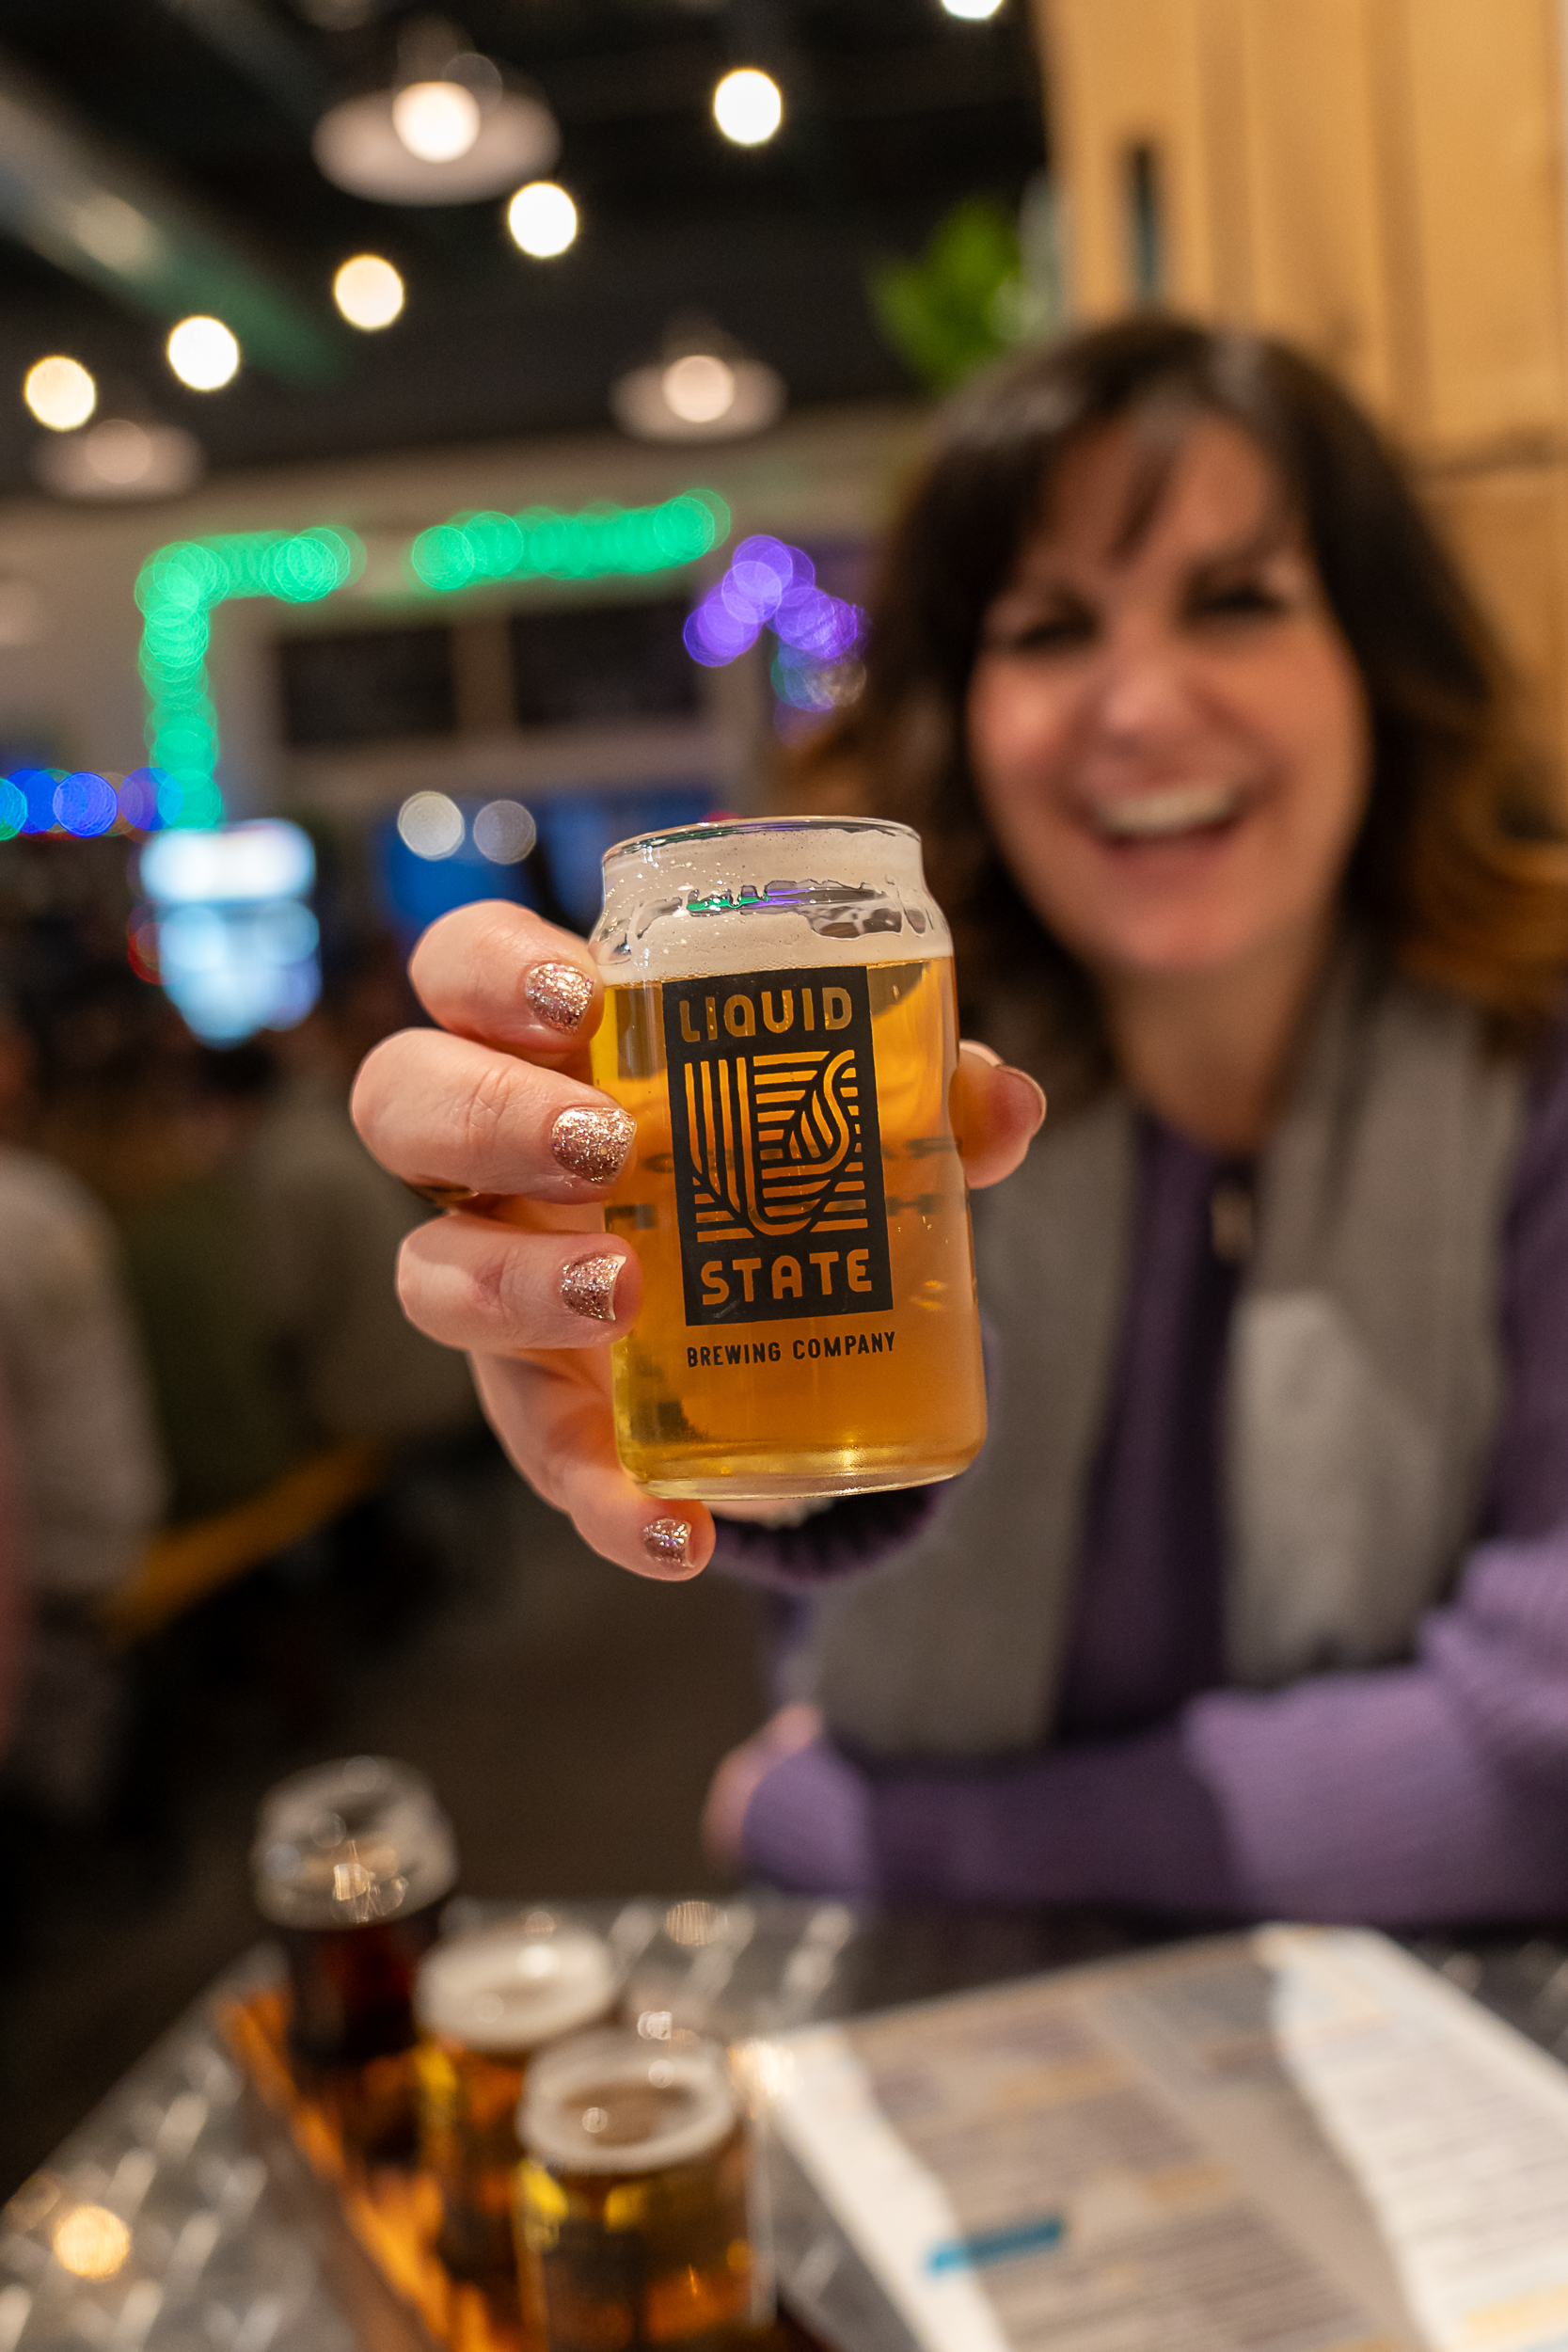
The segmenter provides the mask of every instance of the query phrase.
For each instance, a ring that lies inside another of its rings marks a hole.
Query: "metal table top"
[[[279,1963],[261,1946],[230,1970],[136,2065],[0,2217],[0,2352],[36,2352],[44,2345],[122,2352],[430,2352],[430,2338],[366,2257],[280,2123],[250,2090],[218,2025],[222,2005],[275,1979]],[[664,2008],[729,2039],[782,2029],[1126,1950],[1135,1939],[1103,1921],[968,1914],[883,1914],[768,1896],[720,1904],[692,1899],[549,1905],[561,1916],[584,1920],[612,1937],[628,1970],[628,2009]],[[1469,1946],[1433,1940],[1415,1946],[1420,1956],[1548,2048],[1568,2058],[1568,1944],[1541,1936]],[[55,2249],[62,2218],[87,2205],[110,2216],[72,2254],[73,2271]],[[509,1915],[517,1906],[466,1906],[468,1920]]]

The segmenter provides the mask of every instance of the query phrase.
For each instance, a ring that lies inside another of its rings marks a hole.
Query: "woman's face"
[[[973,770],[990,824],[1023,897],[1054,934],[1103,981],[1214,973],[1321,933],[1366,807],[1370,760],[1362,681],[1268,461],[1238,428],[1205,419],[1188,434],[1146,531],[1123,544],[1141,460],[1130,427],[1107,427],[1061,467],[1047,527],[1026,545],[1014,577],[987,612],[967,712]]]

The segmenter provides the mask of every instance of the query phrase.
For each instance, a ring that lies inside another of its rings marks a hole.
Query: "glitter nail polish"
[[[647,1523],[641,1532],[643,1549],[654,1562],[664,1565],[689,1565],[689,1548],[691,1532],[690,1523],[673,1518],[665,1518]]]
[[[600,1184],[610,1183],[622,1169],[635,1138],[635,1122],[622,1109],[608,1105],[602,1108],[573,1108],[559,1114],[550,1130],[550,1150],[558,1164],[571,1175]]]
[[[563,1267],[560,1281],[560,1293],[563,1305],[575,1314],[607,1323],[615,1320],[614,1295],[619,1275],[626,1260],[623,1254],[599,1254],[579,1259]]]
[[[570,1032],[579,1025],[594,995],[594,981],[576,964],[557,961],[539,964],[529,975],[522,993],[531,1010],[549,1026]]]

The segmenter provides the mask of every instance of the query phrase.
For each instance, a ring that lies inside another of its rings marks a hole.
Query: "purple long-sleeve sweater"
[[[1092,1481],[1059,1720],[1052,1744],[1034,1756],[971,1768],[866,1764],[820,1740],[768,1771],[746,1811],[744,1848],[756,1872],[783,1885],[896,1898],[1031,1904],[1126,1904],[1159,1912],[1417,1924],[1543,1916],[1568,1912],[1568,1052],[1560,1039],[1538,1070],[1507,1219],[1500,1298],[1507,1390],[1481,1520],[1452,1600],[1424,1618],[1411,1661],[1383,1670],[1322,1674],[1267,1694],[1223,1687],[1220,1426],[1227,1327],[1237,1276],[1212,1248],[1211,1201],[1225,1165],[1165,1128],[1145,1128],[1136,1235],[1116,1380]],[[799,1594],[892,1552],[962,1488],[845,1503],[786,1536],[722,1527],[719,1564],[753,1581]]]

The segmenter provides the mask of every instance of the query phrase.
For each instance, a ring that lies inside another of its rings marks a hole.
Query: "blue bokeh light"
[[[140,883],[151,904],[158,978],[194,1033],[211,1044],[235,1044],[263,1027],[288,1028],[304,1018],[319,999],[321,979],[318,922],[306,900],[315,878],[315,854],[308,834],[293,823],[268,819],[200,832],[161,831],[145,844],[139,858]],[[149,969],[146,911],[139,910],[132,924],[132,958],[137,970]]]
[[[10,780],[13,786],[24,797],[25,813],[19,830],[25,834],[38,834],[53,831],[55,821],[54,797],[59,775],[53,770],[32,767],[25,767],[14,771]]]
[[[52,799],[53,817],[66,832],[79,838],[92,838],[107,831],[116,823],[119,811],[115,790],[102,775],[87,770],[71,772],[55,787]]]

